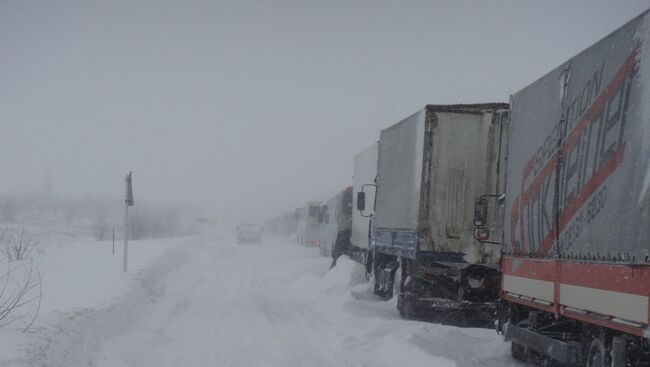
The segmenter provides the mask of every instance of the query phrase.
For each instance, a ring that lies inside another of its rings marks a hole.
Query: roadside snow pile
[[[357,263],[352,260],[347,256],[340,256],[337,260],[336,265],[319,280],[319,288],[326,292],[331,293],[349,292],[352,287],[367,282],[364,277],[363,268]]]
[[[117,332],[128,324],[128,319],[135,317],[143,304],[153,302],[164,285],[164,275],[183,261],[183,253],[177,246],[192,243],[194,238],[158,240],[130,241],[129,246],[129,273],[122,273],[122,259],[121,242],[116,244],[116,255],[112,256],[112,241],[78,241],[55,238],[49,241],[43,239],[38,253],[31,261],[38,266],[42,277],[42,290],[41,306],[37,320],[26,334],[15,328],[0,328],[0,365],[56,365],[60,360],[62,366],[82,365],[82,355],[91,353],[105,335]],[[71,351],[81,345],[83,349],[82,353]],[[1,263],[0,271],[6,270],[7,263]]]
[[[372,282],[365,280],[365,268],[344,256],[337,259],[337,265],[315,282],[316,293],[320,292],[322,301],[314,303],[313,311],[329,321],[334,329],[347,330],[347,335],[339,341],[342,354],[355,361],[352,365],[366,365],[393,366],[408,363],[409,367],[422,366],[495,366],[519,366],[509,355],[509,345],[492,330],[473,328],[461,328],[401,319],[396,308],[396,298],[385,301],[374,295]]]
[[[174,248],[167,251],[156,261],[154,265],[139,272],[126,292],[115,299],[106,307],[78,309],[73,312],[64,314],[53,327],[36,330],[37,338],[27,349],[29,365],[58,366],[79,366],[87,364],[99,351],[103,340],[120,332],[127,328],[129,324],[142,315],[148,305],[155,303],[164,290],[164,285],[167,275],[184,260],[184,254],[180,249]],[[84,347],[79,351],[79,345]]]

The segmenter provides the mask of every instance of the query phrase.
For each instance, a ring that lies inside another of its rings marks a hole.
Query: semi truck
[[[295,214],[297,221],[297,227],[296,238],[298,243],[307,245],[318,246],[319,228],[319,218],[321,215],[321,209],[322,203],[319,201],[310,201],[303,207],[296,209]]]
[[[338,192],[334,197],[326,201],[321,208],[321,213],[319,217],[319,245],[322,255],[327,256],[331,256],[335,259],[342,254],[347,254],[349,249],[350,236],[352,217],[352,187],[350,186]]]
[[[378,143],[374,143],[369,147],[359,153],[354,157],[353,168],[353,190],[356,194],[357,208],[353,213],[349,255],[353,260],[363,265],[366,269],[366,273],[369,277],[372,272],[372,258],[370,249],[371,247],[372,219],[374,215],[374,208],[376,188],[377,165]]]
[[[650,14],[645,12],[512,96],[509,132],[505,205],[504,246],[500,292],[503,303],[499,310],[498,328],[512,344],[512,356],[523,360],[570,366],[649,366],[650,230]],[[476,237],[497,239],[501,234],[491,234],[486,225],[497,218],[488,214],[492,201],[476,200]]]
[[[503,171],[509,106],[505,103],[482,104],[430,105],[381,132],[378,146],[376,204],[373,220],[373,244],[372,251],[375,282],[375,293],[386,298],[396,295],[399,312],[405,317],[463,326],[490,326],[494,323],[499,290],[501,244],[481,242],[474,239],[474,198],[483,193],[502,194],[505,185]]]

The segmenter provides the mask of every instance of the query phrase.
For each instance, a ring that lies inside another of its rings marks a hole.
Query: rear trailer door
[[[503,176],[499,164],[505,151],[501,152],[501,130],[507,117],[507,104],[492,104],[488,105],[462,105],[451,108],[444,106],[429,106],[429,139],[425,139],[425,164],[424,185],[429,190],[422,193],[426,198],[421,202],[420,250],[423,254],[435,257],[441,261],[498,264],[501,247],[496,244],[481,244],[473,238],[474,226],[474,199],[484,194],[496,194],[503,189]],[[500,225],[497,221],[498,216],[494,216],[492,234],[494,241],[500,241]]]

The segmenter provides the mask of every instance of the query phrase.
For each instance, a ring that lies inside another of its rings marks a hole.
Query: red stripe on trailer
[[[582,314],[568,310],[565,308],[560,307],[560,314],[565,317],[570,318],[608,328],[633,335],[640,336],[640,337],[644,336],[644,327],[639,327],[627,326],[611,321],[611,319],[602,319],[595,315]],[[502,298],[507,301],[551,313],[555,313],[555,309],[552,305],[548,306],[507,294],[503,294]]]
[[[573,319],[604,327],[638,336],[643,336],[643,327],[626,326],[612,321],[608,318],[601,318],[603,317],[595,314],[583,314],[569,310],[564,307],[560,307],[560,315]],[[505,294],[501,297],[507,301],[550,313],[555,313],[555,307],[552,305],[549,306],[507,294]]]
[[[582,263],[545,259],[530,259],[506,257],[503,261],[503,274],[533,279],[553,282],[558,280],[563,284],[592,288],[616,292],[620,292],[646,296],[650,296],[650,267],[641,265],[629,265]],[[557,266],[561,267],[558,273]]]
[[[584,187],[584,188],[570,203],[561,215],[559,219],[559,225],[560,231],[568,224],[577,211],[599,187],[621,162],[624,156],[625,144],[622,144],[616,151],[601,167],[594,175]]]
[[[580,313],[571,310],[570,305],[565,305],[560,302],[560,287],[564,285],[581,287],[598,291],[606,291],[645,297],[650,297],[650,266],[623,264],[600,264],[571,262],[566,260],[518,258],[506,255],[502,260],[503,268],[503,276],[513,276],[538,281],[553,282],[554,289],[552,305],[546,305],[535,302],[531,294],[521,294],[524,298],[516,296],[504,289],[504,279],[501,283],[502,297],[509,301],[553,313],[640,336],[643,335],[644,325],[637,327],[613,321],[614,315],[602,315],[591,312]],[[647,314],[650,315],[650,303]],[[649,320],[645,320],[646,325]]]
[[[597,98],[589,109],[571,132],[563,143],[560,150],[563,155],[573,146],[580,136],[583,130],[587,128],[604,108],[606,104],[626,78],[633,70],[636,66],[638,62],[637,56],[639,52],[639,48],[635,48],[626,59],[624,63],[604,90]]]
[[[594,324],[600,326],[609,328],[615,330],[633,335],[640,336],[640,337],[644,336],[644,327],[636,327],[623,325],[612,321],[609,319],[602,319],[596,316],[587,314],[587,315],[582,314],[563,309],[561,314],[566,317]]]
[[[538,174],[534,179],[528,188],[524,193],[521,200],[521,206],[525,206],[528,202],[531,195],[539,191],[543,183],[545,178],[550,175],[554,172],[558,162],[557,153],[554,153],[549,162]]]
[[[567,263],[562,265],[562,272],[561,283],[579,286],[640,295],[646,296],[650,295],[650,268],[643,266],[619,265],[595,264],[587,264]]]
[[[600,186],[605,180],[617,168],[623,158],[625,146],[623,143],[617,150],[599,169],[578,194],[573,199],[568,206],[562,213],[558,221],[559,232],[561,232],[571,220],[578,210]],[[540,248],[538,253],[543,256],[548,255],[555,241],[554,230],[554,226],[544,240]]]
[[[506,274],[538,280],[549,281],[553,281],[555,276],[553,264],[554,260],[544,259],[515,258],[507,256],[503,258],[503,274]]]
[[[534,165],[535,161],[537,158],[538,152],[536,152],[533,156],[527,163],[524,168],[523,173],[523,180],[521,181],[525,181],[526,179],[530,174],[533,170]]]

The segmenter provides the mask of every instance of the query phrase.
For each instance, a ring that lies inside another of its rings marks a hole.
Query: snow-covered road
[[[217,240],[204,237],[167,251],[158,264],[140,273],[137,285],[118,305],[107,309],[82,311],[77,320],[64,321],[50,337],[40,341],[46,345],[33,347],[27,365],[68,366],[78,365],[107,367],[136,366],[373,366],[513,366],[520,365],[510,359],[507,344],[491,330],[457,328],[400,319],[393,302],[383,302],[373,297],[360,267],[345,257],[329,272],[330,260],[320,256],[317,249],[298,246],[285,238],[267,237],[262,245],[236,245],[227,240]]]

